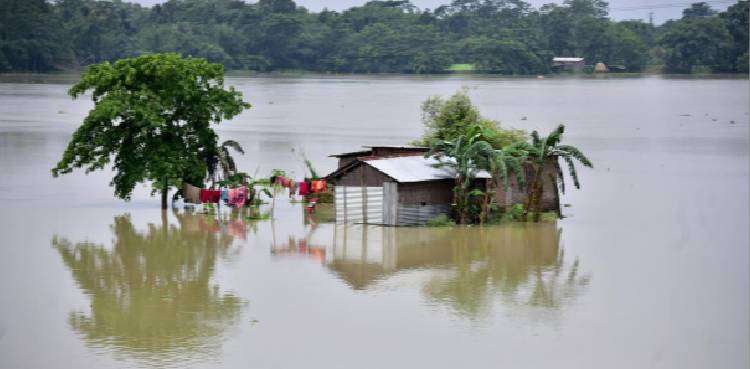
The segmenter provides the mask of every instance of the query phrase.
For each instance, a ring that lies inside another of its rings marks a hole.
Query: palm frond
[[[223,142],[221,146],[224,148],[230,147],[242,155],[244,155],[244,150],[240,144],[236,141],[232,140],[227,140]]]
[[[557,172],[558,178],[559,180],[558,185],[560,189],[561,193],[565,193],[565,183],[564,174],[559,162],[559,157],[558,160],[555,160],[555,165]]]
[[[549,134],[546,139],[547,143],[547,146],[555,146],[562,140],[562,136],[565,128],[564,125],[561,124]]]
[[[506,160],[508,166],[512,172],[514,172],[519,189],[524,192],[526,185],[525,173],[521,162],[518,158],[514,157],[508,157]]]
[[[573,158],[570,154],[566,154],[561,156],[566,162],[568,166],[569,173],[572,179],[573,179],[574,185],[577,189],[580,189],[580,184],[578,178],[577,173],[573,159]]]
[[[541,141],[538,131],[535,130],[531,132],[532,144],[534,146],[539,146],[539,145]]]
[[[583,165],[587,167],[593,168],[593,165],[587,157],[577,148],[573,146],[569,145],[558,145],[557,148],[560,151],[567,153],[575,159],[579,161]]]
[[[493,171],[492,176],[499,177],[502,181],[504,191],[508,191],[509,186],[508,175],[508,167],[506,163],[507,158],[500,154],[493,161]]]

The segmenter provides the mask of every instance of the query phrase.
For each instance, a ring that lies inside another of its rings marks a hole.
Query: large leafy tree
[[[730,54],[730,62],[734,64],[735,71],[740,72],[747,73],[749,65],[748,55],[749,41],[748,35],[749,33],[749,27],[748,18],[750,14],[750,3],[746,0],[740,1],[729,7],[726,12],[720,14],[721,18],[725,20],[727,28],[734,41]]]
[[[217,136],[210,124],[236,116],[251,105],[242,100],[242,94],[231,87],[224,89],[223,66],[209,63],[205,59],[183,58],[176,54],[151,54],[129,59],[122,59],[113,64],[105,63],[90,66],[80,81],[70,89],[69,93],[74,99],[91,90],[94,107],[74,134],[59,163],[51,170],[54,176],[71,172],[77,168],[85,168],[87,173],[111,164],[115,174],[111,182],[117,197],[129,200],[136,183],[152,182],[153,192],[161,191],[161,208],[167,208],[167,194],[171,186],[180,186],[183,180],[202,180],[207,173],[208,165],[220,152],[217,142]]]
[[[732,63],[727,57],[730,52],[733,40],[727,29],[723,20],[717,17],[687,17],[668,26],[660,41],[664,47],[665,54],[664,59],[666,69],[670,72],[687,73],[699,66],[708,68],[713,71],[725,71],[732,67]]]

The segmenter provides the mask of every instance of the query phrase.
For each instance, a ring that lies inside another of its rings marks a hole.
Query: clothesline
[[[209,189],[196,187],[188,183],[183,183],[183,187],[182,192],[185,203],[192,204],[209,204],[218,203],[222,201],[233,207],[243,207],[254,200],[254,191],[244,185],[236,188]],[[307,196],[315,193],[326,192],[327,188],[327,184],[325,180],[316,180],[294,181],[293,179],[280,176],[272,176],[270,183],[273,185],[279,185],[284,188],[288,188],[290,197],[296,193],[301,196]]]
[[[225,188],[217,190],[200,188],[187,183],[183,183],[183,196],[185,203],[194,204],[211,204],[223,201],[231,206],[238,207],[243,207],[249,202],[253,200],[251,193],[247,186],[241,186],[233,189]]]
[[[290,196],[296,192],[301,196],[305,196],[312,193],[326,192],[327,188],[327,184],[325,180],[314,180],[294,181],[293,179],[280,176],[273,176],[269,179],[271,184],[277,184],[284,188],[288,188],[290,191]]]

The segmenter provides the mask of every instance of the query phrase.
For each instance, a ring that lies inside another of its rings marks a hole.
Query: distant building
[[[584,58],[574,57],[553,57],[553,69],[557,71],[564,71],[581,72],[584,67]]]
[[[456,173],[449,167],[435,167],[436,159],[423,157],[429,149],[424,147],[396,146],[372,146],[367,150],[331,155],[339,159],[339,168],[327,176],[327,180],[334,185],[335,197],[336,222],[340,224],[349,223],[379,224],[386,225],[420,225],[441,214],[451,215]],[[557,171],[554,165],[544,168],[544,176],[553,176],[555,183],[547,181],[543,190],[542,207],[546,210],[559,210],[556,182]],[[502,207],[526,201],[526,192],[519,190],[515,180],[511,178],[509,190],[505,192],[500,185],[495,192],[495,203]],[[489,182],[490,174],[481,170],[476,176],[476,186],[484,189]],[[534,174],[530,167],[526,167],[526,178],[530,181]]]

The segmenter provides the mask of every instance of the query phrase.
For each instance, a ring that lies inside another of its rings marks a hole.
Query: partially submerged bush
[[[452,226],[456,224],[445,214],[440,214],[433,218],[429,220],[428,220],[425,226],[430,227],[443,227]]]

